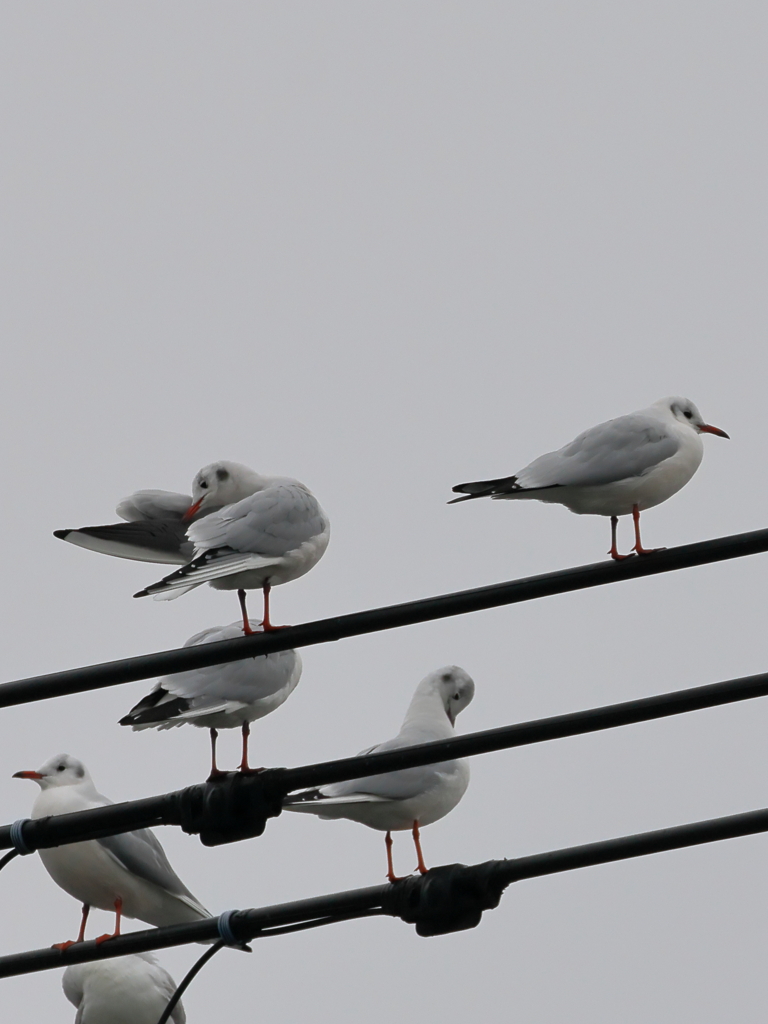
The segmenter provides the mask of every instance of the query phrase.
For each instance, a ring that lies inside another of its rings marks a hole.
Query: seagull
[[[618,561],[631,556],[618,554],[616,533],[619,516],[632,514],[635,534],[634,550],[639,556],[663,549],[644,548],[640,535],[640,512],[668,499],[689,481],[701,463],[703,452],[702,433],[709,433],[728,438],[723,430],[705,423],[697,407],[688,399],[674,396],[659,400],[647,408],[600,424],[585,431],[564,447],[539,457],[515,475],[499,479],[462,483],[451,488],[463,495],[448,504],[488,496],[494,499],[529,499],[562,504],[575,513],[607,516],[611,518],[612,540],[609,555]]]
[[[83,904],[81,926],[76,942],[83,942],[88,914],[92,906],[117,913],[114,933],[100,936],[96,941],[100,942],[119,935],[121,917],[137,918],[157,927],[203,920],[211,916],[183,884],[171,867],[160,843],[150,830],[142,829],[123,834],[75,843],[38,851],[45,868],[57,884]],[[67,754],[58,754],[36,771],[19,771],[12,777],[36,780],[41,790],[33,806],[31,817],[36,818],[107,806],[113,802],[97,792],[87,768],[78,760]],[[66,942],[56,946],[64,950],[74,943]]]
[[[155,688],[119,721],[121,725],[132,726],[135,731],[148,728],[167,729],[187,723],[210,730],[212,754],[211,778],[222,775],[216,764],[217,729],[241,727],[243,740],[240,771],[250,772],[248,761],[249,723],[265,716],[283,704],[299,682],[303,666],[299,654],[293,649],[256,657],[173,674],[159,680]],[[183,646],[190,647],[232,639],[244,634],[243,624],[239,621],[226,626],[209,628],[188,639]],[[257,619],[249,622],[251,634],[261,631],[262,625]]]
[[[469,784],[469,767],[465,760],[453,760],[434,764],[398,770],[349,781],[327,785],[288,796],[283,803],[284,810],[313,813],[324,819],[346,818],[385,832],[389,882],[398,881],[393,868],[391,831],[411,830],[418,858],[417,870],[424,875],[427,871],[421,848],[419,829],[444,817],[459,803]],[[435,670],[419,683],[398,735],[392,739],[362,751],[360,756],[396,750],[431,741],[449,738],[453,735],[455,718],[474,697],[475,683],[464,670],[455,665]]]
[[[153,955],[145,952],[111,959],[71,965],[63,972],[62,985],[66,998],[78,1009],[74,1024],[156,1024],[174,993],[177,986],[168,972],[161,967]],[[175,1024],[186,1024],[186,1014],[180,1001],[171,1013],[170,1020]]]
[[[273,630],[269,612],[269,594],[272,586],[292,581],[307,573],[325,553],[329,539],[329,521],[315,498],[305,485],[291,478],[259,476],[247,470],[250,475],[250,495],[192,521],[185,534],[194,547],[193,557],[182,568],[134,595],[138,597],[152,595],[157,599],[172,599],[207,582],[216,589],[237,590],[246,634],[251,633],[246,607],[246,589],[261,588],[264,596],[263,630]],[[192,502],[185,515],[190,518],[207,510],[209,502],[219,503],[220,497],[214,487],[198,485],[197,479]]]
[[[206,466],[196,474],[192,487],[194,496],[161,490],[141,490],[120,501],[115,513],[126,522],[109,525],[54,531],[54,536],[69,543],[94,551],[132,560],[184,565],[194,557],[194,546],[187,536],[187,528],[198,519],[246,497],[259,488],[263,478],[247,467],[228,461],[219,461]]]

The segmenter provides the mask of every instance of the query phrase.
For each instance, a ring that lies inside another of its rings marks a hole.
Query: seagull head
[[[729,439],[729,435],[721,429],[706,423],[695,404],[688,399],[677,396],[663,399],[656,404],[669,412],[675,419],[688,426],[697,433],[709,433]]]
[[[458,714],[470,703],[474,696],[475,686],[474,681],[464,670],[457,666],[446,666],[430,674],[419,687],[436,694],[440,697],[447,716],[453,726]]]
[[[237,502],[261,489],[264,484],[263,478],[248,467],[229,461],[218,461],[203,468],[196,475],[192,485],[192,503],[183,518],[188,520],[206,508],[217,508]]]
[[[70,755],[62,753],[48,760],[42,767],[35,771],[21,771],[14,773],[13,778],[21,778],[35,780],[43,790],[55,787],[77,785],[92,781],[87,769],[80,761]]]

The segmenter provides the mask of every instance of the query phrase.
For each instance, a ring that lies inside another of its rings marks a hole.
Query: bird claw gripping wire
[[[204,846],[214,846],[259,836],[264,832],[267,820],[281,813],[285,787],[280,784],[282,769],[271,769],[255,774],[229,773],[203,785],[192,786],[176,794],[177,821],[187,834],[199,834]]]
[[[500,862],[491,861],[486,863],[469,867],[458,864],[441,866],[432,869],[422,876],[413,876],[395,883],[383,901],[384,912],[400,918],[407,923],[415,924],[417,935],[428,937],[476,927],[480,922],[483,912],[497,907],[504,889],[508,883],[499,870]]]

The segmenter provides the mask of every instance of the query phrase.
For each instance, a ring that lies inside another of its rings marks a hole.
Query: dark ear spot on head
[[[79,777],[83,777],[84,775],[84,769],[82,765],[78,765],[75,771],[76,771],[76,775]]]
[[[230,474],[226,469],[220,468],[216,470],[216,476],[219,481],[223,481],[229,478]]]
[[[448,682],[452,681],[453,678],[452,673],[448,672],[444,672],[442,676],[442,681],[447,683]]]

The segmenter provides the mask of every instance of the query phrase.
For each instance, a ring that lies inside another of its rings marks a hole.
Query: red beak
[[[200,507],[204,499],[200,498],[197,502],[193,503],[187,510],[182,517],[183,520],[188,520],[196,514]]]
[[[44,776],[37,771],[20,771],[13,774],[12,778],[18,778],[38,780],[42,779]]]
[[[716,427],[706,424],[704,424],[699,427],[699,431],[714,434],[723,438],[730,439],[729,435],[724,431]]]

